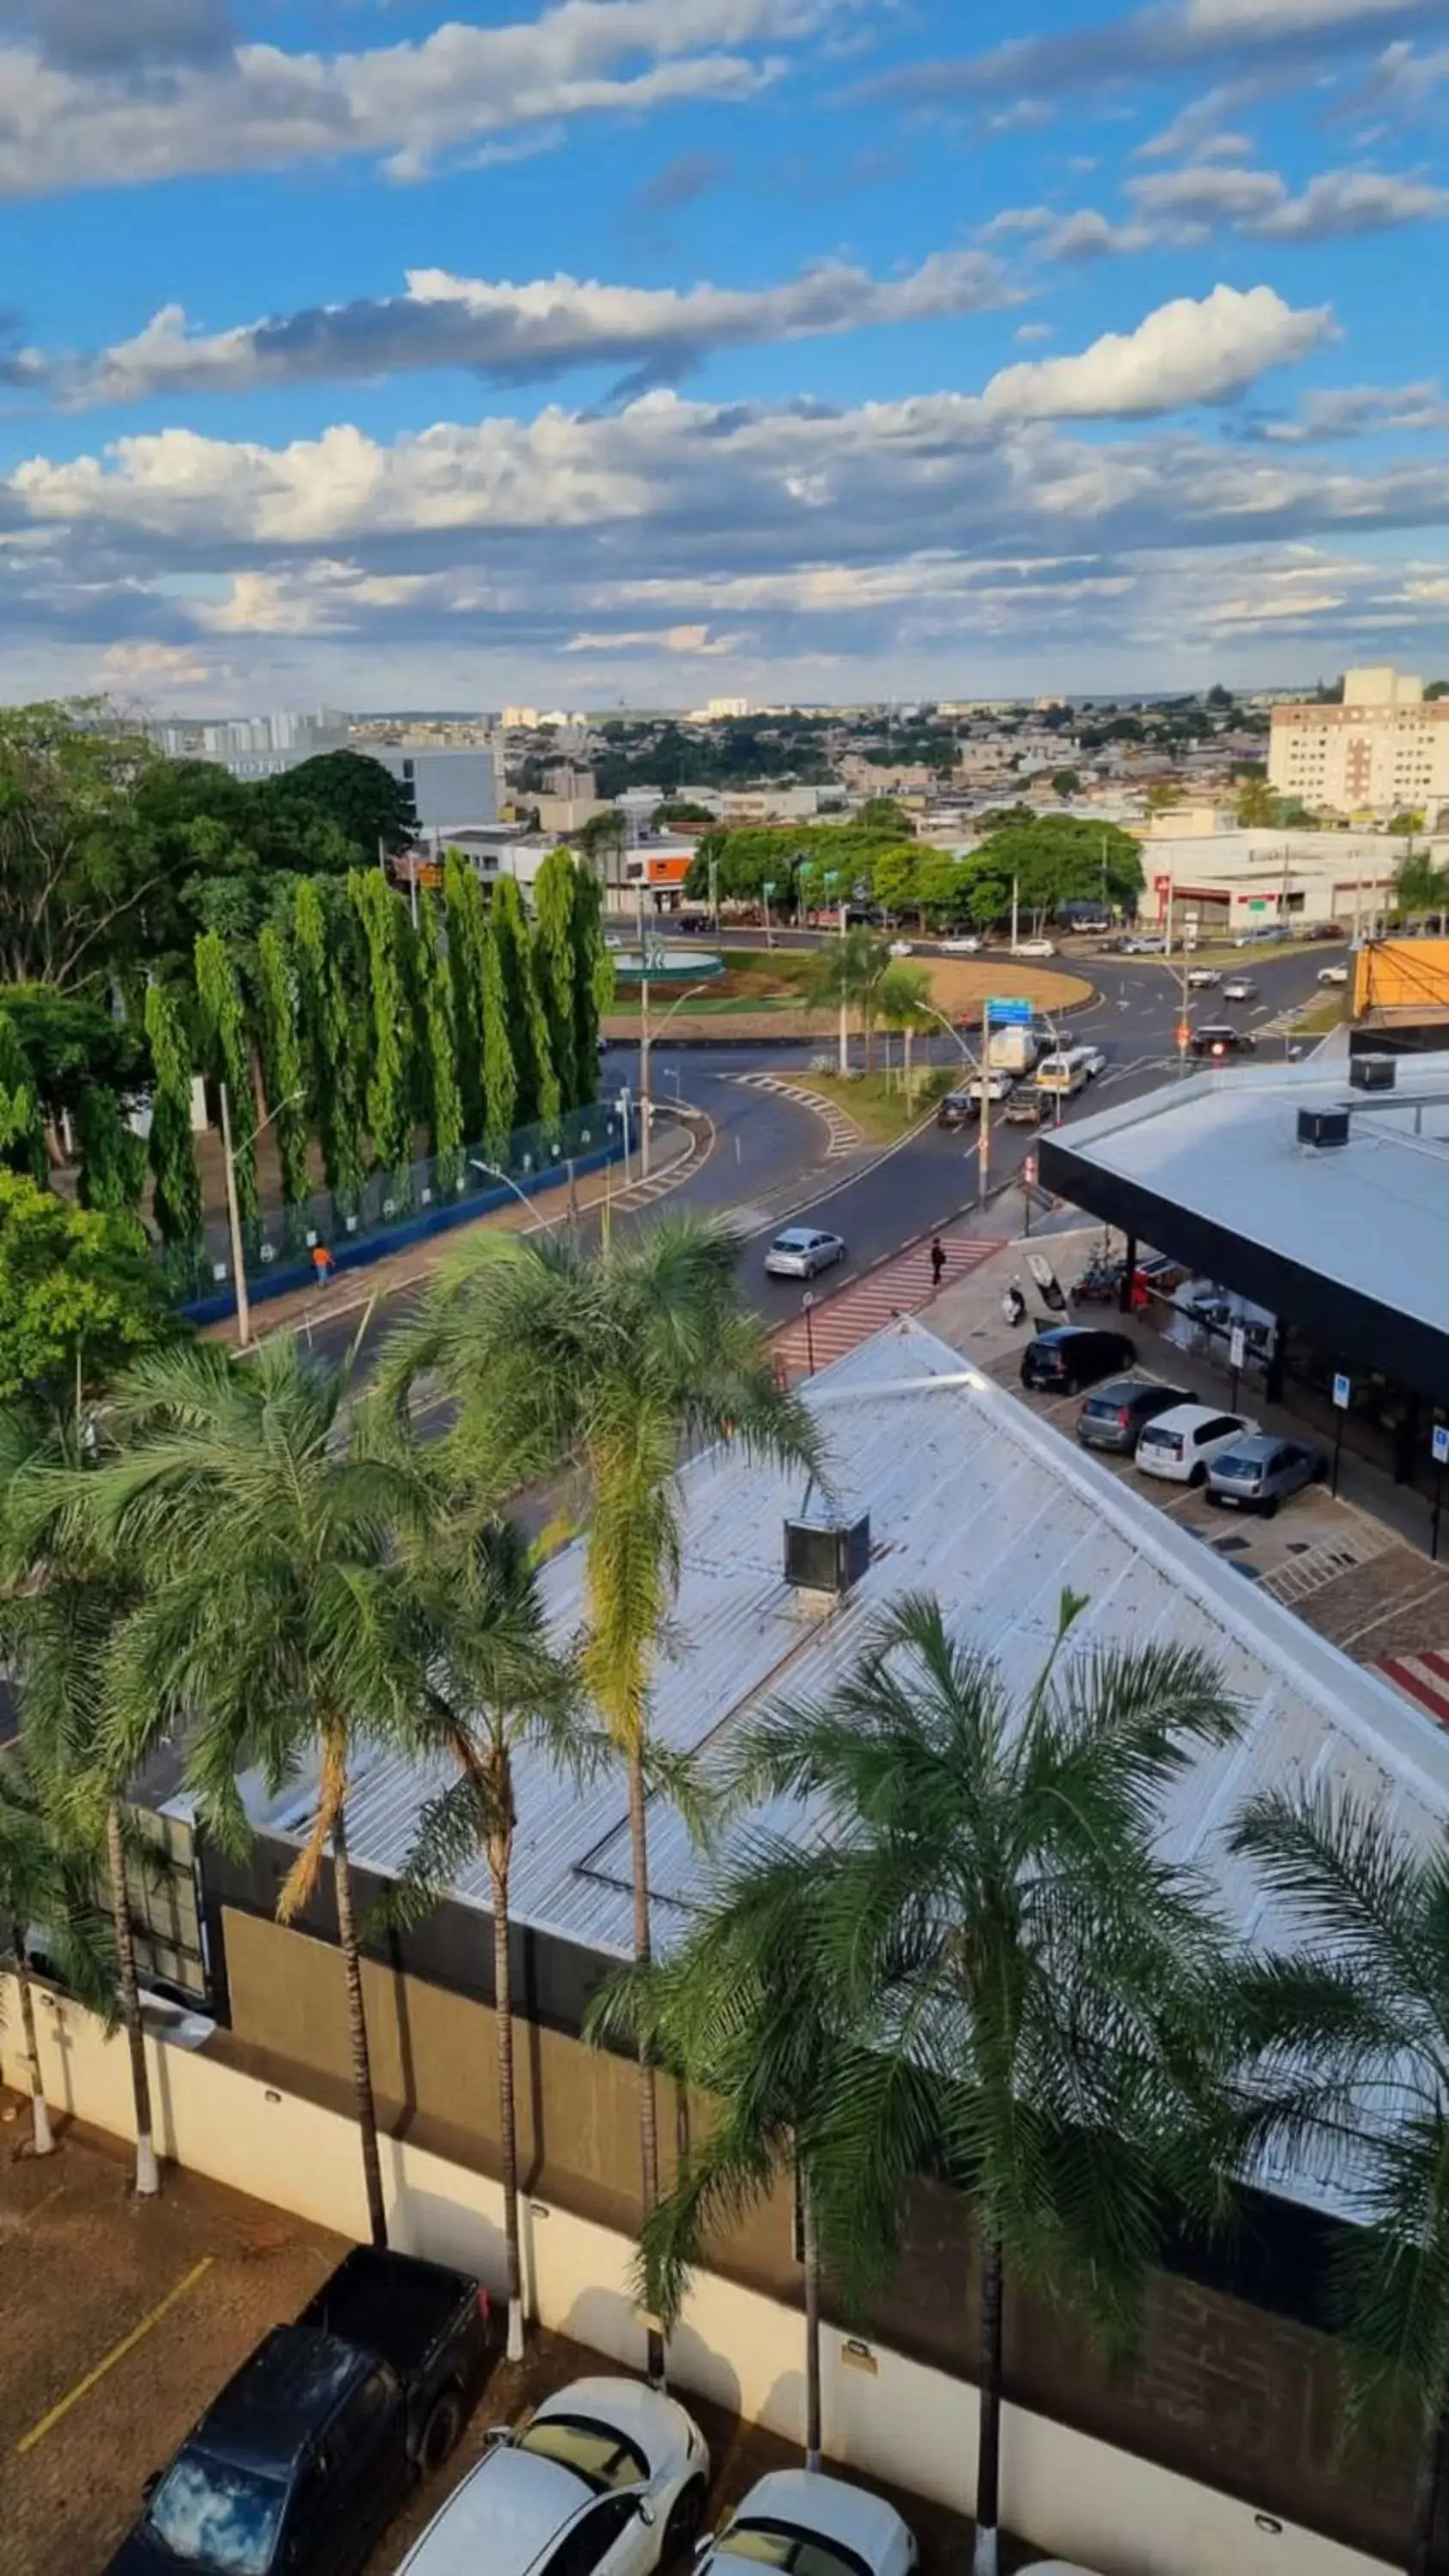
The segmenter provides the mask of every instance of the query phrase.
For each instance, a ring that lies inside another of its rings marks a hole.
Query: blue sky
[[[0,333],[0,687],[8,697],[103,687],[155,711],[208,707],[676,703],[741,692],[761,700],[1307,680],[1366,657],[1449,671],[1449,394],[1435,378],[1449,239],[1449,0],[1021,0],[1004,40],[944,0],[493,0],[456,20],[407,0],[0,0],[0,183],[8,245]]]

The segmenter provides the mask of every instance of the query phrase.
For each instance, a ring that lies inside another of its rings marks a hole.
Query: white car
[[[1241,975],[1233,975],[1222,985],[1222,1000],[1226,1003],[1249,1002],[1257,997],[1258,987],[1252,979]]]
[[[949,955],[973,956],[981,952],[983,943],[980,937],[963,935],[943,939],[938,943],[941,953]]]
[[[1244,1437],[1259,1433],[1257,1420],[1192,1402],[1174,1407],[1145,1424],[1137,1444],[1134,1463],[1141,1472],[1194,1487],[1205,1485],[1210,1464]]]
[[[1101,1049],[1094,1047],[1083,1047],[1077,1051],[1082,1059],[1088,1081],[1093,1080],[1106,1069],[1108,1059]]]
[[[1058,953],[1052,942],[1043,938],[1018,941],[1008,952],[1014,957],[1029,959],[1052,958]]]
[[[730,2576],[738,2563],[801,2571],[801,2576],[913,2576],[918,2564],[917,2543],[901,2516],[885,2500],[840,2478],[806,2470],[785,2470],[767,2474],[749,2491],[715,2539],[700,2546],[697,2562],[704,2576]]]
[[[909,941],[900,939],[891,942],[889,952],[892,957],[897,958],[910,956],[913,952],[913,944]]]
[[[549,2565],[567,2542],[569,2566],[596,2576],[651,2576],[663,2558],[689,2546],[702,2521],[710,2468],[707,2445],[692,2417],[675,2400],[631,2380],[603,2376],[576,2381],[541,2404],[522,2433],[496,2428],[479,2463],[453,2491],[403,2562],[400,2576],[507,2576],[526,2576]]]
[[[834,1234],[805,1227],[791,1227],[775,1238],[766,1254],[764,1266],[767,1276],[809,1279],[845,1259],[847,1247],[843,1239]]]
[[[1340,963],[1327,966],[1318,972],[1317,980],[1320,985],[1339,986],[1347,985],[1349,978],[1349,969],[1346,964]]]
[[[1005,1101],[1016,1086],[1018,1076],[1006,1068],[992,1068],[985,1076],[978,1075],[967,1087],[969,1097],[979,1100],[984,1096],[993,1104]]]
[[[1222,982],[1221,970],[1209,967],[1197,967],[1189,970],[1186,980],[1189,988],[1196,989],[1214,988]]]

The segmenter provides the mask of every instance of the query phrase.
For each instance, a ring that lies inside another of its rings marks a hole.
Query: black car
[[[939,1129],[958,1130],[980,1119],[980,1100],[964,1091],[954,1091],[945,1094],[938,1105],[935,1122]]]
[[[1076,1438],[1082,1446],[1123,1454],[1134,1454],[1140,1429],[1157,1414],[1194,1400],[1191,1391],[1141,1378],[1116,1379],[1098,1387],[1083,1405],[1076,1424]]]
[[[1254,1050],[1255,1040],[1252,1034],[1230,1024],[1217,1024],[1197,1028],[1191,1039],[1191,1052],[1195,1057],[1216,1062]]]
[[[1020,1375],[1023,1388],[1071,1394],[1133,1364],[1137,1356],[1134,1342],[1122,1333],[1095,1327],[1067,1325],[1049,1328],[1038,1335],[1023,1353]]]
[[[490,2349],[487,2295],[471,2276],[401,2254],[361,2247],[349,2254],[296,2322],[273,2329],[208,2407],[167,2468],[148,2482],[146,2509],[107,2567],[106,2576],[293,2576],[355,2576],[423,2471],[441,2465],[478,2394]]]

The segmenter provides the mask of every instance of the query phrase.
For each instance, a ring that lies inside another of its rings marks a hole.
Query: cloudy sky
[[[1025,0],[1009,12],[911,0],[484,0],[453,20],[419,0],[0,0],[0,182],[8,247],[0,316],[0,696],[106,688],[149,709],[667,703],[741,691],[759,700],[1293,681],[1372,657],[1449,673],[1448,0]]]

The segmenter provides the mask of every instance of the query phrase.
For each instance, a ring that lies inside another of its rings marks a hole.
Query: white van
[[[1038,1089],[1053,1096],[1074,1097],[1084,1089],[1094,1070],[1093,1051],[1085,1048],[1070,1048],[1044,1057],[1036,1068],[1035,1082]]]

